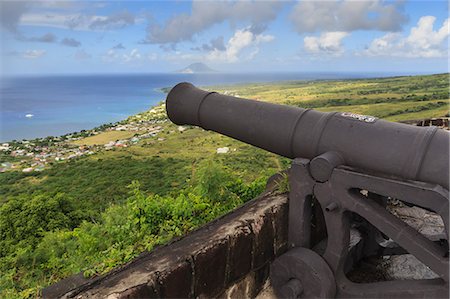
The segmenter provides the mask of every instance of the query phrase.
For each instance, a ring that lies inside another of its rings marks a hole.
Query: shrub
[[[174,237],[180,236],[202,225],[235,208],[244,202],[256,196],[263,191],[266,178],[262,177],[248,184],[244,183],[219,163],[210,160],[199,163],[190,185],[175,195],[145,194],[139,182],[133,181],[129,186],[129,196],[125,201],[112,204],[93,221],[83,220],[77,227],[72,228],[73,207],[64,194],[58,194],[54,197],[36,196],[29,200],[24,196],[11,199],[0,208],[1,247],[0,268],[2,275],[0,279],[0,297],[37,297],[42,287],[50,284],[70,275],[83,271],[86,276],[102,274],[117,266],[129,261],[145,250],[150,250],[156,245],[166,243]]]

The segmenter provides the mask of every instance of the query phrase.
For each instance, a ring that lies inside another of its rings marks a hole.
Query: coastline
[[[165,106],[163,101],[148,110],[128,117],[124,120],[99,126],[89,130],[83,130],[58,136],[51,136],[29,140],[25,140],[13,142],[5,142],[0,145],[1,160],[0,173],[11,170],[20,169],[25,172],[41,171],[55,163],[61,162],[95,154],[103,150],[112,150],[116,148],[125,148],[137,143],[143,138],[154,137],[162,130],[159,124],[166,123],[168,120],[165,114]],[[84,142],[80,143],[79,140],[87,140],[95,137],[99,140],[91,144]],[[104,138],[106,133],[107,139]]]
[[[212,89],[229,95],[315,109],[326,112],[331,111],[348,111],[359,114],[373,115],[377,117],[395,121],[404,121],[445,116],[445,110],[448,105],[449,94],[445,87],[449,73],[426,76],[401,76],[372,79],[320,80],[297,80],[227,85],[198,85],[202,88]],[[53,164],[95,154],[99,152],[124,148],[149,142],[144,140],[155,140],[150,142],[164,142],[165,138],[164,134],[171,134],[177,131],[182,132],[188,128],[171,124],[166,116],[164,101],[160,101],[146,110],[128,116],[124,119],[100,125],[90,129],[77,131],[61,135],[17,141],[0,142],[0,172],[12,170],[20,170],[24,172],[41,171]],[[159,87],[158,92],[167,92],[171,87]],[[397,97],[392,95],[392,88],[397,89]],[[428,91],[428,86],[433,86],[434,90]],[[350,97],[348,89],[355,94]],[[402,91],[408,86],[409,92]],[[424,84],[422,89],[418,84]]]
[[[149,109],[163,99],[162,95],[178,82],[190,82],[197,86],[208,87],[223,87],[230,88],[237,86],[259,84],[274,84],[284,82],[322,81],[326,80],[330,81],[375,78],[380,78],[412,74],[384,73],[311,73],[286,72],[284,73],[223,73],[205,74],[201,73],[187,74],[170,73],[166,74],[102,74],[97,74],[54,76],[29,76],[6,78],[2,83],[0,94],[3,99],[3,108],[1,114],[0,142],[8,142],[14,140],[33,140],[37,138],[45,138],[49,136],[62,136],[68,134],[73,134],[82,130],[90,130],[103,124],[119,122],[130,116]],[[28,114],[33,114],[33,117],[24,117]]]

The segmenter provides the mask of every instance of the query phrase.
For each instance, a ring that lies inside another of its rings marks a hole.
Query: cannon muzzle
[[[179,83],[169,92],[166,103],[167,114],[171,121],[179,125],[193,125],[217,132],[280,155],[290,158],[302,158],[311,159],[327,152],[337,152],[345,165],[368,172],[384,174],[410,180],[416,180],[441,185],[448,190],[449,182],[449,148],[450,136],[448,132],[434,127],[421,127],[385,121],[374,117],[348,113],[333,112],[325,113],[313,110],[239,98],[201,90],[189,83]]]

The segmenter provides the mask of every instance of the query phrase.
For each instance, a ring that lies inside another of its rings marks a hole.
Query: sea
[[[161,89],[171,87],[180,82],[190,82],[198,86],[222,85],[299,80],[322,80],[382,77],[397,75],[392,73],[270,73],[224,74],[220,73],[198,74],[189,74],[168,73],[164,74],[134,74],[112,75],[79,75],[0,77],[0,142],[15,140],[31,139],[49,136],[57,136],[86,129],[91,129],[102,124],[120,121],[131,115],[144,111],[164,100],[166,95]]]

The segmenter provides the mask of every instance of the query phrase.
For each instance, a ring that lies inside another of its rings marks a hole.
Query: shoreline
[[[123,120],[113,123],[104,124],[89,130],[82,130],[78,132],[70,133],[59,136],[50,136],[43,138],[0,143],[0,152],[1,156],[0,173],[8,171],[21,170],[25,172],[43,171],[55,163],[61,163],[61,162],[95,154],[107,150],[113,150],[117,148],[124,148],[138,143],[141,139],[153,137],[157,136],[162,130],[161,124],[166,123],[168,120],[165,114],[165,107],[164,102],[160,102],[148,110],[137,114],[132,115]],[[85,141],[91,138],[100,138],[100,140],[91,144]],[[86,140],[81,144],[79,140]],[[107,135],[105,140],[103,135]]]
[[[263,85],[286,84],[294,84],[297,82],[337,82],[344,81],[367,80],[387,79],[392,78],[392,79],[399,78],[422,76],[429,76],[447,74],[449,73],[408,75],[393,75],[370,77],[372,76],[349,77],[345,78],[345,75],[358,74],[356,73],[349,72],[347,73],[328,73],[331,75],[344,75],[344,78],[323,78],[309,79],[307,78],[303,79],[285,80],[263,81],[249,81],[241,83],[227,83],[217,84],[213,83],[207,84],[199,84],[198,87],[220,89],[224,88],[227,89],[235,87],[244,87],[247,85]],[[23,142],[23,141],[34,142],[38,142],[50,138],[63,138],[68,135],[75,135],[89,131],[95,130],[102,127],[118,124],[135,115],[150,110],[159,104],[159,101],[157,104],[148,106],[146,110],[143,110],[136,113],[125,116],[125,118],[117,121],[107,122],[102,123],[97,126],[88,129],[72,130],[68,131],[67,133],[54,135],[47,135],[43,137],[27,138],[3,140],[0,143]],[[171,87],[165,86],[157,87],[152,88],[153,91],[164,94],[164,101],[167,94],[170,91]],[[313,74],[315,73],[298,73],[304,75]],[[221,73],[217,74],[221,76]],[[196,75],[195,73],[190,75]],[[379,74],[375,72],[374,74]]]
[[[232,96],[262,100],[274,103],[310,108],[325,112],[334,111],[340,112],[347,111],[359,114],[368,115],[399,122],[429,119],[437,117],[448,117],[448,73],[428,76],[389,77],[380,79],[322,80],[289,80],[270,82],[223,85],[197,85],[205,89],[213,89]],[[140,112],[128,116],[121,120],[100,125],[90,129],[75,131],[61,135],[7,142],[0,142],[0,173],[16,169],[25,172],[42,171],[55,163],[129,146],[164,142],[166,135],[177,131],[181,133],[191,127],[187,126],[176,126],[168,120],[165,110],[165,99]],[[159,87],[159,92],[166,93],[170,87]]]

